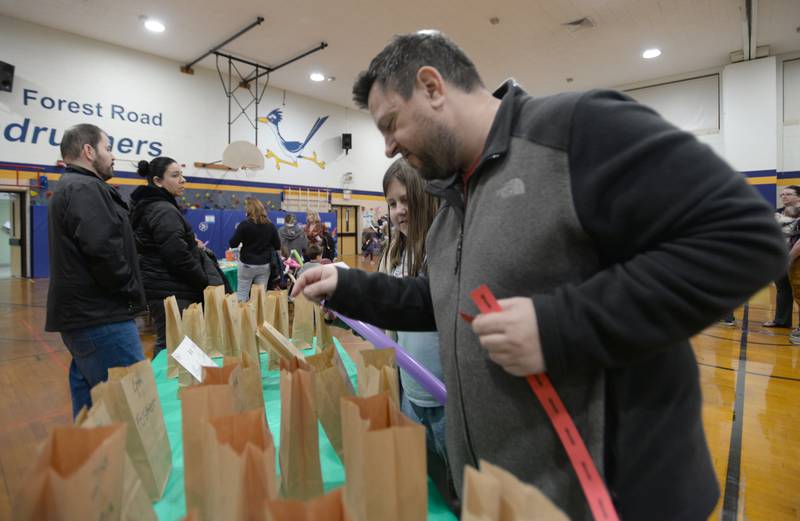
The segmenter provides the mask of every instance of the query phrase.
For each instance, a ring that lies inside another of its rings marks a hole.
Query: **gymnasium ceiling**
[[[273,66],[327,41],[329,47],[270,74],[270,85],[352,108],[350,89],[355,76],[395,33],[434,28],[450,34],[473,59],[490,89],[512,75],[531,93],[540,94],[602,86],[618,86],[728,64],[730,52],[769,44],[772,55],[800,51],[800,0],[569,0],[407,0],[400,2],[373,0],[0,0],[0,14],[186,63],[191,61],[262,16],[266,21],[223,48],[225,52]],[[158,35],[144,30],[141,15],[161,20],[168,29]],[[333,82],[311,83],[308,76],[313,70],[337,78]],[[563,24],[590,16],[595,27],[574,29]],[[655,60],[644,60],[640,53],[651,46],[661,48],[663,55]],[[745,11],[747,2],[751,4],[751,30],[748,35]],[[196,67],[215,68],[213,56],[202,60]]]

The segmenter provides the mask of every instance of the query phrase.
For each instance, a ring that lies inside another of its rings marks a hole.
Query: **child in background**
[[[316,267],[318,267],[324,264],[322,256],[323,250],[318,244],[311,244],[307,249],[306,253],[309,260],[305,262],[296,274],[296,278],[300,277],[304,272]]]
[[[390,165],[383,179],[383,189],[389,209],[389,218],[393,227],[389,232],[389,244],[380,261],[379,271],[398,277],[414,277],[424,273],[426,262],[425,239],[438,207],[436,199],[424,190],[424,182],[416,171],[403,159],[399,159]],[[401,409],[405,414],[425,427],[429,456],[429,473],[440,486],[445,496],[449,496],[444,433],[445,429],[444,406],[440,404],[414,379],[401,368],[400,372],[401,394]],[[415,360],[426,368],[439,379],[443,379],[439,351],[439,338],[437,332],[409,332],[397,331],[396,336],[397,343]],[[379,244],[377,237],[373,236],[375,243]]]
[[[362,246],[362,250],[365,262],[369,258],[370,263],[374,265],[374,256],[380,252],[380,242],[376,231],[371,227],[364,231],[364,240]]]

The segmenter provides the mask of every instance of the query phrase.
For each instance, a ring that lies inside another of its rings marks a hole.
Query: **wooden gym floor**
[[[718,477],[722,487],[722,497],[711,519],[728,519],[776,521],[800,519],[800,347],[788,343],[788,329],[765,329],[760,324],[771,317],[769,292],[765,290],[751,300],[748,307],[736,311],[736,327],[713,325],[695,337],[693,343],[699,364],[704,398],[704,423]],[[67,372],[70,358],[57,334],[44,332],[47,280],[0,280],[0,480],[0,520],[10,519],[12,500],[35,456],[37,447],[52,427],[71,422]],[[361,348],[365,343],[349,334],[341,338],[348,350]],[[152,335],[144,334],[143,339],[146,351],[152,347]]]

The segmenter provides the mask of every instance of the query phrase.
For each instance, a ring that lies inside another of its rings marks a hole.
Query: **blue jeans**
[[[426,434],[426,442],[430,448],[446,462],[445,433],[445,419],[444,406],[428,407],[419,406],[410,401],[404,392],[401,397],[401,411],[407,416],[418,423],[422,424],[425,428]]]
[[[114,367],[126,367],[144,359],[138,330],[133,320],[126,321],[61,332],[62,341],[73,357],[69,371],[69,378],[74,418],[83,406],[92,407],[90,389],[108,378],[108,369]]]

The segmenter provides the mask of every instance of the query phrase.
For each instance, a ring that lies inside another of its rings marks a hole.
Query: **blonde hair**
[[[265,224],[270,222],[267,216],[266,211],[262,203],[258,199],[252,198],[247,198],[245,205],[246,217],[250,220],[257,224]]]
[[[318,213],[312,211],[308,211],[306,217],[307,217],[306,222],[308,224],[320,223],[320,218],[318,214]]]

